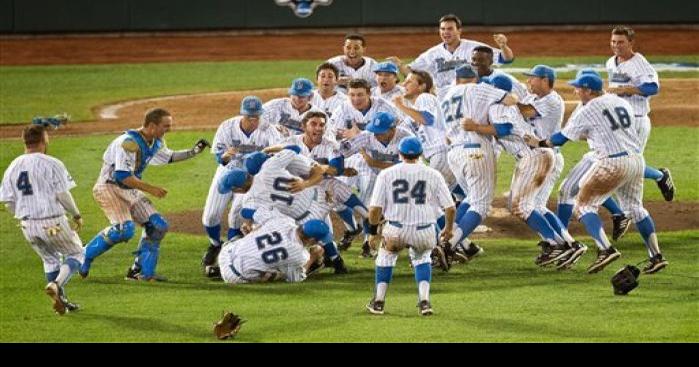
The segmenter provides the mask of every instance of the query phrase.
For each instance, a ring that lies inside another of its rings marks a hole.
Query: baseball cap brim
[[[377,134],[381,134],[387,132],[390,128],[390,126],[384,128],[384,127],[370,123],[366,126],[366,130],[372,133]]]

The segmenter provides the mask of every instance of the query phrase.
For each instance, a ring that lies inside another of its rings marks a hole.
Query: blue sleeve
[[[222,160],[222,154],[224,153],[219,153],[215,154],[215,159],[218,165],[219,164],[224,165],[224,162]]]
[[[242,208],[240,212],[241,217],[247,220],[253,220],[253,217],[256,211],[255,209],[247,208]]]
[[[657,84],[655,83],[645,83],[638,87],[639,91],[645,96],[649,96],[656,95],[658,92],[659,88]]]
[[[344,156],[339,156],[335,158],[334,158],[329,161],[329,165],[334,168],[336,169],[337,173],[338,176],[342,176],[344,173]]]
[[[558,132],[553,135],[549,139],[554,146],[561,146],[565,144],[569,139],[564,135],[560,132]]]
[[[423,117],[425,121],[424,125],[430,126],[434,124],[434,117],[431,113],[424,111],[420,111],[420,113]]]
[[[514,61],[514,57],[510,60],[509,61],[504,59],[502,52],[498,55],[498,62],[501,64],[510,64]]]
[[[296,154],[300,154],[301,152],[301,148],[297,145],[288,145],[283,148],[294,151]]]
[[[512,134],[513,127],[513,123],[503,122],[497,122],[499,123],[494,123],[493,125],[496,131],[496,136],[499,137],[504,137]]]
[[[128,171],[115,171],[113,174],[114,179],[119,183],[122,183],[123,180],[133,175],[132,174],[132,173]]]

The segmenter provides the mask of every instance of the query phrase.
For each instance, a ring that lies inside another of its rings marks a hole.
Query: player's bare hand
[[[536,137],[529,134],[525,134],[523,138],[526,144],[531,147],[538,147],[539,143],[540,140]]]
[[[396,107],[405,106],[404,99],[403,95],[396,95],[392,100],[392,101]]]
[[[289,130],[285,127],[280,125],[276,125],[277,131],[281,134],[286,137],[290,136]]]
[[[234,147],[230,147],[222,154],[221,158],[224,160],[225,160],[229,159],[237,154],[238,154],[238,149]]]
[[[608,88],[607,91],[608,93],[615,94],[621,96],[630,96],[634,94],[635,92],[635,88],[633,87],[627,87],[621,86],[623,87],[616,87]]]
[[[466,118],[467,119],[463,119],[461,124],[463,129],[467,131],[476,131],[478,125],[472,119]]]
[[[368,239],[369,246],[370,246],[372,250],[376,251],[380,248],[383,237],[382,235],[370,235]]]
[[[393,63],[400,68],[403,64],[403,63],[401,59],[395,56],[390,56],[385,59]]]
[[[344,176],[349,177],[353,177],[357,175],[358,173],[356,169],[347,167],[344,170]]]
[[[493,37],[494,40],[497,45],[501,48],[506,46],[508,41],[507,37],[503,34],[494,34]]]
[[[82,217],[80,216],[76,216],[72,218],[72,229],[76,232],[80,232],[82,228],[84,223]]]
[[[164,198],[167,194],[168,193],[166,189],[154,186],[147,191],[150,193],[150,194],[158,198]]]
[[[446,242],[450,240],[453,236],[453,232],[451,228],[445,228],[440,234],[440,238],[441,242]]]
[[[305,180],[297,179],[289,184],[289,192],[293,193],[297,193],[302,191],[308,187],[306,182]]]

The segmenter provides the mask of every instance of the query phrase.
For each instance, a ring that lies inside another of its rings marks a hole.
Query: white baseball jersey
[[[488,124],[488,112],[490,106],[504,99],[509,94],[505,91],[483,83],[477,84],[466,84],[463,97],[463,114],[464,118],[470,118],[480,124]],[[476,133],[465,131],[461,126],[460,121],[455,121],[451,126],[448,132],[448,136],[452,145],[458,145],[466,143],[473,143],[492,144],[492,139]]]
[[[535,94],[530,94],[521,101],[522,104],[531,105],[538,111],[536,116],[526,120],[533,128],[534,135],[540,139],[548,139],[555,133],[561,130],[561,127],[565,109],[565,104],[562,98],[557,92],[552,90],[550,93],[542,97]]]
[[[582,106],[579,112],[571,118],[563,129],[562,134],[570,140],[579,140],[583,137],[587,137],[587,141],[591,149],[596,152],[598,159],[623,152],[636,153],[641,152],[642,146],[637,131],[637,121],[632,114],[633,109],[627,101],[615,95],[605,94],[595,98]]]
[[[14,203],[15,219],[38,219],[55,217],[65,215],[65,209],[58,201],[56,194],[68,191],[76,186],[74,181],[61,161],[53,157],[40,153],[28,153],[15,158],[4,173],[0,194],[0,201]]]
[[[358,153],[363,148],[373,159],[385,162],[399,163],[399,155],[398,144],[404,137],[413,136],[411,132],[405,129],[398,127],[395,131],[394,137],[388,144],[384,144],[377,140],[373,133],[366,131],[362,132],[353,138],[340,142],[340,152],[346,157],[350,157]],[[371,168],[374,173],[378,173],[379,170]]]
[[[324,100],[317,90],[314,89],[310,104],[323,111],[328,116],[328,120],[332,116],[332,112],[341,104],[347,100],[347,95],[340,90],[336,90],[334,95]]]
[[[269,146],[274,145],[281,141],[282,137],[276,129],[261,121],[258,128],[248,135],[242,130],[241,125],[242,116],[238,116],[222,121],[216,132],[211,150],[212,154],[219,156],[226,152],[230,148],[234,148],[239,151],[231,159],[227,165],[234,167],[242,167],[242,163],[246,154],[261,150]]]
[[[326,61],[337,67],[339,71],[339,77],[349,77],[355,79],[363,79],[369,82],[372,87],[376,86],[375,74],[373,71],[377,63],[374,58],[363,56],[364,61],[363,65],[356,69],[346,64],[344,55],[340,55],[329,59]]]
[[[243,283],[259,281],[267,273],[280,272],[288,282],[300,282],[306,278],[304,267],[310,256],[297,235],[297,224],[291,219],[277,213],[273,220],[266,221],[262,226],[240,239],[226,244],[219,255],[218,260],[222,276],[228,283]]]
[[[391,103],[392,103],[393,98],[399,95],[403,95],[405,92],[405,88],[397,84],[394,88],[386,92],[382,92],[380,86],[377,86],[371,89],[371,96],[373,97],[382,98]]]
[[[341,137],[338,134],[339,130],[352,128],[352,124],[355,123],[360,130],[364,130],[366,126],[377,112],[387,112],[391,113],[395,116],[399,116],[398,112],[392,104],[382,98],[370,97],[370,106],[368,110],[363,112],[356,109],[348,99],[332,112],[331,122],[329,125],[329,131],[341,141]]]
[[[517,96],[520,101],[526,98],[529,94],[528,90],[526,85],[518,81],[515,77],[510,74],[500,70],[495,69],[489,76],[490,77],[501,75],[506,77],[510,79],[512,83],[512,88],[511,93]]]
[[[504,148],[504,150],[513,156],[518,160],[533,153],[532,149],[525,143],[523,139],[524,135],[533,135],[534,129],[524,121],[516,106],[507,106],[500,104],[494,104],[489,107],[488,115],[490,123],[494,126],[506,123],[512,124],[512,128],[509,135],[497,138],[497,142]]]
[[[405,105],[420,112],[427,112],[433,116],[433,123],[430,125],[416,123],[409,115],[405,114],[400,111],[403,124],[411,130],[420,140],[422,144],[424,157],[428,159],[438,153],[447,151],[446,136],[446,127],[443,114],[436,96],[429,93],[422,93],[412,102],[404,98]]]
[[[405,225],[431,224],[436,222],[442,208],[450,207],[454,205],[449,189],[442,175],[437,171],[421,163],[399,163],[380,172],[377,178],[371,200],[370,206],[383,208],[384,216],[388,221],[393,221]]]
[[[429,49],[418,56],[418,58],[408,65],[411,70],[421,70],[429,72],[433,79],[437,93],[441,100],[444,94],[443,90],[451,84],[456,78],[455,69],[465,64],[470,64],[474,48],[481,46],[491,47],[486,44],[471,40],[461,39],[460,44],[453,53],[448,51],[445,44],[441,43]],[[501,57],[501,51],[493,47],[493,57],[494,63],[498,64]]]
[[[440,105],[444,118],[446,129],[450,130],[454,124],[459,124],[464,115],[463,114],[463,97],[467,84],[455,84],[457,85],[452,85],[446,88],[440,101]]]
[[[154,140],[151,146],[139,145],[144,141],[141,135],[135,130],[130,130],[113,140],[110,144],[103,155],[103,163],[97,183],[103,184],[114,180],[113,173],[116,171],[124,171],[131,172],[136,176],[140,178],[143,171],[149,164],[154,165],[163,165],[169,163],[173,153],[166,145],[164,141]]]
[[[608,79],[609,87],[613,88],[627,86],[639,87],[643,84],[650,83],[655,83],[660,86],[658,75],[656,71],[641,53],[636,52],[632,58],[621,63],[617,63],[617,58],[614,56],[609,59],[606,64],[606,68],[608,73]],[[646,116],[650,111],[650,96],[634,95],[630,96],[621,97],[630,103],[633,109],[633,115],[638,116]]]
[[[323,112],[321,109],[311,104],[311,108],[307,111],[301,112],[294,108],[289,97],[284,97],[271,100],[263,104],[263,111],[262,118],[271,125],[279,125],[284,127],[292,134],[299,134],[303,133],[303,128],[301,122],[305,114],[311,111],[318,111]]]

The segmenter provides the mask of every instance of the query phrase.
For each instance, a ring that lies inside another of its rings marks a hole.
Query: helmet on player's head
[[[410,136],[408,137],[404,137],[399,143],[399,152],[404,155],[410,155],[414,156],[422,154],[423,150],[422,145],[420,141],[417,137]]]
[[[245,170],[238,168],[231,168],[233,169],[226,170],[223,175],[219,178],[218,183],[218,192],[221,194],[226,194],[237,188],[240,188],[244,186],[248,176],[247,172]]]
[[[476,78],[477,74],[471,65],[467,64],[464,64],[455,70],[457,79],[469,79]]]
[[[393,63],[391,62],[382,62],[377,64],[373,71],[375,73],[383,72],[392,73],[396,75],[398,75],[399,70],[397,66]]]
[[[591,74],[584,74],[567,84],[569,84],[575,87],[591,89],[593,91],[598,92],[602,91],[603,87],[603,81],[599,76]]]
[[[289,95],[293,95],[301,97],[308,97],[312,95],[312,91],[314,87],[312,82],[308,79],[304,78],[298,78],[293,80],[291,86],[288,91]]]
[[[555,81],[556,77],[556,73],[554,69],[546,65],[536,65],[528,72],[522,73],[527,76],[530,76],[542,78],[546,78],[551,81]]]
[[[367,124],[365,129],[370,132],[376,134],[381,134],[396,126],[396,116],[389,112],[379,112],[374,115],[371,121]]]
[[[264,163],[269,157],[266,153],[260,152],[254,152],[246,155],[245,157],[244,164],[248,174],[255,176],[259,172],[261,168]]]
[[[512,80],[508,77],[504,75],[491,75],[485,82],[499,89],[509,92],[512,90],[513,85]]]
[[[316,219],[313,219],[308,221],[302,225],[302,231],[306,237],[312,238],[322,243],[327,243],[332,242],[332,236],[328,225],[324,221]]]
[[[601,78],[601,75],[595,70],[591,68],[585,68],[580,70],[579,70],[576,75],[576,79],[577,79],[584,75],[594,75]]]
[[[240,114],[247,116],[258,116],[263,113],[262,102],[260,98],[256,96],[247,96],[241,101]]]

